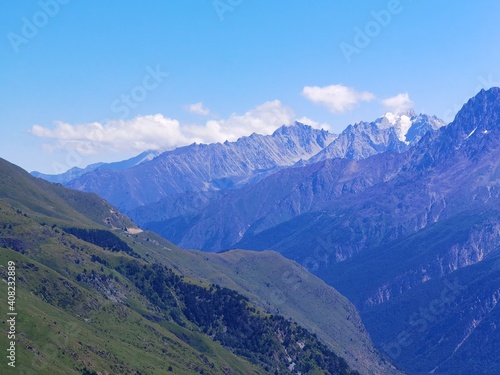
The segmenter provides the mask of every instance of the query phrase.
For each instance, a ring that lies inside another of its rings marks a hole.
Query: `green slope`
[[[18,314],[16,342],[17,350],[17,365],[15,370],[10,372],[2,363],[2,373],[51,374],[78,374],[85,368],[112,373],[128,374],[145,373],[165,373],[171,365],[176,373],[191,374],[202,370],[206,373],[219,374],[230,368],[235,373],[265,373],[263,370],[234,355],[205,336],[189,330],[183,333],[184,340],[179,339],[172,330],[158,322],[146,319],[143,315],[154,315],[155,311],[137,291],[131,283],[111,268],[92,261],[92,255],[100,254],[105,257],[102,249],[66,235],[60,229],[41,225],[13,209],[8,203],[0,200],[0,219],[1,239],[18,239],[11,248],[0,247],[0,272],[2,280],[6,280],[8,260],[16,263],[16,310]],[[89,273],[113,275],[113,281],[107,288],[89,283],[77,283],[76,278],[84,269]],[[8,348],[6,335],[1,335],[0,342],[1,348]],[[2,317],[6,317],[6,304],[2,302],[0,313]],[[2,301],[6,299],[7,289],[2,287]],[[110,253],[118,260],[125,256],[115,253]],[[115,303],[116,299],[122,299],[124,303]],[[188,342],[197,342],[196,348]],[[6,320],[1,322],[6,328]]]
[[[135,226],[127,217],[119,212],[111,205],[93,193],[85,193],[65,188],[58,184],[53,184],[38,178],[34,178],[21,168],[10,163],[0,158],[0,198],[12,203],[22,210],[31,210],[34,220],[43,218],[52,224],[57,223],[68,225],[72,223],[81,226],[94,227],[96,223],[118,228]]]
[[[198,251],[187,251],[180,249],[153,233],[145,232],[136,236],[137,243],[144,243],[145,238],[156,245],[148,248],[150,256],[172,266],[192,278],[215,283],[238,291],[249,298],[257,305],[266,311],[282,315],[295,321],[317,335],[336,352],[341,354],[348,362],[350,366],[365,374],[400,374],[374,347],[354,306],[343,296],[334,289],[296,263],[272,251],[255,252],[246,250],[225,252],[217,254]]]

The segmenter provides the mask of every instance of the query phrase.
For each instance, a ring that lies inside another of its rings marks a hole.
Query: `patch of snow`
[[[474,134],[474,133],[477,129],[477,127],[473,129],[466,138],[467,139]]]
[[[410,118],[406,115],[401,115],[399,123],[399,127],[396,127],[396,131],[399,139],[407,144],[409,144],[409,143],[406,139],[406,135],[413,124]]]
[[[406,114],[401,114],[388,112],[380,119],[383,121],[377,121],[377,126],[381,129],[385,129],[393,127],[399,140],[407,144],[410,144],[406,139],[406,135],[413,124],[411,117]]]
[[[388,112],[383,116],[389,121],[389,123],[392,125],[396,125],[397,121],[397,117],[394,113]]]

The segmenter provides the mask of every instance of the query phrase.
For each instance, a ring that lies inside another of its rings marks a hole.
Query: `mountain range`
[[[206,192],[222,192],[258,182],[265,177],[287,167],[304,164],[333,157],[344,157],[357,160],[385,151],[403,151],[420,139],[426,132],[434,130],[445,124],[434,116],[416,115],[412,110],[402,113],[388,113],[371,123],[362,122],[348,127],[338,136],[323,130],[318,130],[298,122],[291,126],[282,126],[271,135],[265,136],[254,133],[235,142],[229,142],[209,144],[195,144],[162,153],[150,161],[152,153],[145,153],[124,162],[92,165],[84,169],[73,169],[61,175],[44,175],[33,171],[33,175],[55,182],[61,182],[74,189],[97,193],[127,213],[135,208],[157,203],[163,198],[199,192],[202,200]]]
[[[349,298],[357,308],[376,346],[408,374],[466,374],[491,375],[500,373],[500,363],[495,351],[500,345],[497,304],[500,297],[500,88],[480,92],[466,103],[451,123],[445,126],[438,118],[411,112],[386,114],[373,122],[363,122],[350,126],[337,136],[300,124],[281,128],[270,136],[253,135],[231,143],[190,146],[165,153],[152,160],[122,171],[96,170],[67,183],[74,188],[96,192],[123,210],[143,229],[149,229],[183,247],[213,252],[231,249],[274,250],[295,261]]]
[[[264,179],[232,190],[219,192],[192,192],[177,194],[156,202],[133,209],[127,212],[139,225],[151,229],[182,246],[210,251],[218,251],[234,247],[246,235],[262,231],[303,213],[316,209],[336,195],[341,195],[346,189],[354,191],[362,190],[378,179],[381,173],[390,173],[391,169],[390,161],[385,165],[376,166],[373,170],[365,170],[357,174],[358,178],[354,185],[344,185],[331,188],[332,183],[348,179],[350,171],[344,171],[347,165],[356,165],[348,160],[357,161],[384,152],[401,152],[406,150],[428,132],[434,132],[444,124],[437,118],[425,115],[415,115],[413,111],[400,114],[389,113],[371,123],[362,122],[348,127],[328,145],[306,161],[302,160],[291,168],[287,168]],[[231,223],[230,228],[223,228],[217,222]],[[330,160],[331,155],[340,156],[334,161]],[[220,233],[213,232],[222,228]],[[316,161],[325,162],[318,165]]]
[[[500,372],[500,365],[493,355],[494,348],[500,346],[496,305],[499,300],[500,200],[500,90],[495,88],[480,93],[464,105],[452,123],[426,135],[407,151],[382,153],[361,160],[329,159],[302,167],[283,170],[255,184],[227,194],[213,201],[197,214],[187,218],[161,222],[151,227],[185,246],[210,250],[224,248],[273,249],[298,262],[346,295],[358,308],[375,342],[390,354],[409,373],[460,374],[494,374]],[[452,300],[441,297],[442,291],[455,282],[462,287],[454,291]]]
[[[125,212],[142,205],[156,202],[164,197],[186,192],[199,191],[218,191],[241,186],[249,182],[255,182],[283,167],[290,166],[302,159],[307,159],[322,149],[336,137],[324,130],[317,130],[298,123],[293,126],[284,126],[278,129],[270,136],[255,134],[241,138],[235,142],[216,143],[208,145],[202,144],[194,144],[163,153],[152,160],[121,171],[106,169],[99,169],[85,174],[67,184],[70,188],[97,193]]]
[[[213,250],[224,248],[273,249],[298,262],[346,295],[358,308],[374,341],[410,373],[459,374],[494,374],[500,372],[500,365],[493,357],[493,348],[500,346],[495,305],[499,302],[500,198],[500,89],[494,88],[480,93],[464,105],[452,123],[426,135],[406,152],[386,152],[359,160],[329,159],[301,167],[285,169],[257,183],[219,197],[194,215],[150,224],[152,228],[185,246]],[[450,303],[444,303],[440,293],[456,281],[461,286]],[[431,308],[437,314],[426,315]]]

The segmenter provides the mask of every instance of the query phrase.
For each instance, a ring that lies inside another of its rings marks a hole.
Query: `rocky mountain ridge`
[[[336,137],[326,131],[315,129],[297,122],[294,126],[283,126],[269,136],[254,134],[241,138],[237,141],[211,144],[194,144],[163,153],[149,162],[121,171],[99,170],[84,175],[68,183],[69,187],[79,190],[95,192],[125,211],[150,203],[156,202],[164,197],[186,192],[211,191],[225,190],[246,184],[250,181],[256,181],[281,168],[292,165],[301,159],[307,159],[328,145]]]
[[[399,152],[405,151],[410,147],[416,144],[427,132],[436,130],[445,125],[445,123],[434,116],[430,116],[423,114],[416,115],[413,109],[402,113],[393,113],[389,112],[372,122],[362,122],[350,125],[329,145],[307,162],[312,163],[327,159],[336,158],[346,158],[356,160],[360,160],[379,153],[388,151]]]

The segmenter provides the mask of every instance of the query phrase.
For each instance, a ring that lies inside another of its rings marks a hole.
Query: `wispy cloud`
[[[207,108],[206,108],[202,102],[198,102],[196,103],[187,105],[186,108],[187,111],[191,113],[197,114],[202,116],[206,116],[210,115],[211,111]]]
[[[352,109],[359,103],[365,101],[366,103],[375,99],[375,95],[369,92],[359,92],[353,88],[340,84],[321,87],[317,86],[307,86],[303,88],[302,95],[309,100],[317,104],[323,105],[329,109],[332,113],[342,113]]]
[[[410,98],[408,93],[401,93],[393,97],[388,98],[381,100],[381,103],[389,110],[393,112],[404,112],[412,108],[414,104]]]
[[[103,124],[98,122],[81,124],[70,124],[62,122],[56,122],[55,127],[50,129],[39,125],[34,125],[30,131],[33,135],[52,141],[45,146],[46,150],[55,150],[69,147],[83,154],[93,154],[105,151],[142,151],[150,149],[158,149],[166,147],[173,147],[178,144],[186,144],[190,140],[182,133],[179,121],[165,117],[161,114],[136,117],[131,120],[115,120]]]
[[[276,129],[282,125],[288,125],[293,123],[294,113],[292,109],[284,105],[278,100],[273,100],[262,104],[242,114],[232,114],[227,119],[207,121],[205,125],[189,125],[183,126],[183,132],[192,139],[202,143],[217,142],[221,142],[226,140],[233,141],[241,137],[252,133],[267,134],[272,134]]]
[[[71,124],[63,122],[56,122],[52,128],[35,125],[31,128],[31,134],[49,141],[44,145],[44,151],[53,151],[70,148],[75,150],[82,154],[94,154],[115,152],[127,152],[132,154],[152,149],[160,150],[169,149],[190,144],[194,142],[203,143],[222,142],[226,140],[233,141],[241,137],[255,132],[261,134],[270,134],[280,126],[293,123],[294,113],[290,108],[285,106],[278,100],[274,100],[262,104],[242,114],[232,114],[228,118],[220,120],[209,120],[204,124],[183,124],[175,119],[168,118],[161,114],[142,116],[129,120],[114,120],[104,123],[97,122],[81,124]]]

